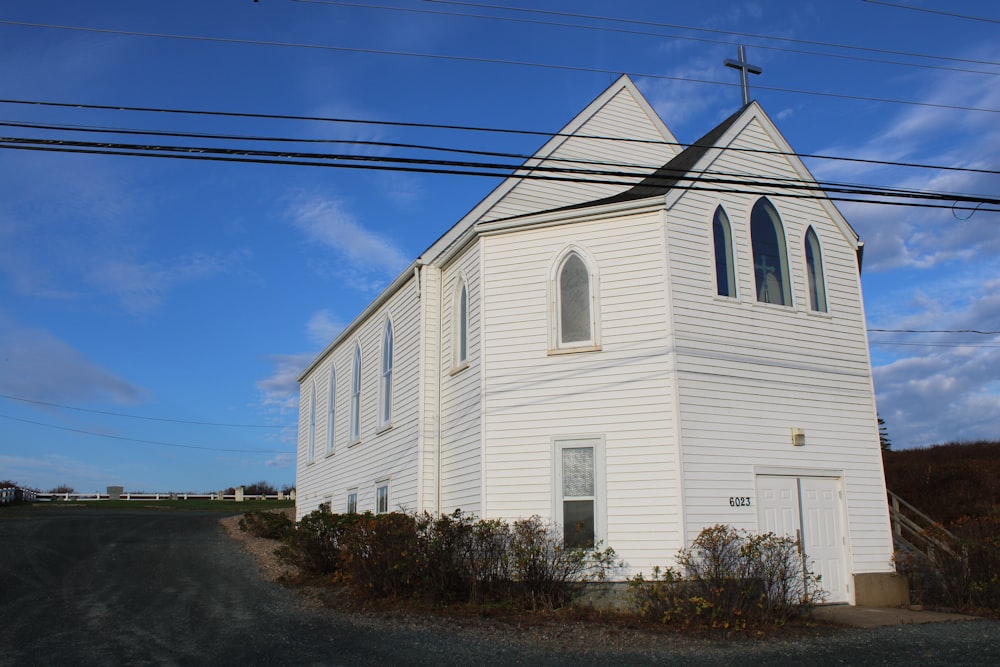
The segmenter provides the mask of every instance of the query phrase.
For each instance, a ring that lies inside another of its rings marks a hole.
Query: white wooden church
[[[865,603],[888,585],[895,571],[860,282],[862,243],[832,202],[786,184],[816,183],[761,107],[753,101],[684,150],[628,77],[622,77],[586,107],[528,161],[423,253],[302,372],[297,469],[298,517],[326,502],[336,511],[464,511],[491,518],[547,517],[564,527],[567,543],[611,545],[627,565],[623,576],[665,565],[705,527],[722,522],[742,529],[799,535],[832,602]],[[530,178],[550,167],[575,166],[590,169],[594,160],[633,173],[646,164],[641,177],[602,176],[602,184]]]

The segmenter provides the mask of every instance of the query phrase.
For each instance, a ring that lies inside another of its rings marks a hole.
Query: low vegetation
[[[908,576],[912,603],[953,608],[975,613],[1000,615],[1000,442],[953,443],[926,448],[885,452],[884,457],[887,487],[937,521],[926,533],[942,545],[925,554],[907,551],[897,552],[897,568]]]

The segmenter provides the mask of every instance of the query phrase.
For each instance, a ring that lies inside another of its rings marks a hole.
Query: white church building
[[[538,514],[564,527],[567,543],[612,546],[626,565],[623,577],[667,564],[707,526],[722,523],[751,531],[797,534],[831,601],[864,605],[895,585],[892,545],[860,281],[862,243],[835,206],[815,186],[815,181],[760,106],[753,101],[684,150],[627,76],[622,76],[397,277],[301,374],[297,475],[297,517],[329,502],[333,511],[455,511],[511,520]],[[593,169],[595,161],[639,176],[604,175],[591,182],[546,179],[546,167]]]

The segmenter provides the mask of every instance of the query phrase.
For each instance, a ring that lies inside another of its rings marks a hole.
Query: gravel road
[[[0,511],[0,665],[351,665],[605,665],[799,665],[803,664],[930,665],[1000,665],[1000,622],[986,621],[836,630],[815,637],[761,641],[706,641],[669,636],[633,643],[607,628],[542,640],[513,627],[465,628],[455,623],[412,623],[393,618],[380,622],[307,605],[292,591],[261,578],[253,560],[219,528],[219,513],[48,508],[23,512]]]

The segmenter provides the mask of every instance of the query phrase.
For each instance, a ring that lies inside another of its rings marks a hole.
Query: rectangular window
[[[603,523],[602,491],[603,487],[603,447],[600,439],[569,439],[555,441],[555,484],[557,521],[562,527],[565,546],[575,548],[592,548],[600,539],[601,527]]]
[[[377,483],[376,492],[376,508],[375,510],[377,514],[387,513],[389,510],[389,485],[388,481]]]
[[[357,498],[358,496],[357,489],[350,489],[347,493],[347,499],[346,512],[350,514],[357,513]]]

